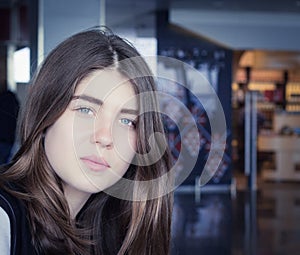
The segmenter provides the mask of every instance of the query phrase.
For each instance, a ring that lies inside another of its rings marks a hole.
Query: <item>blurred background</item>
[[[0,150],[10,150],[0,161],[5,164],[17,149],[18,139],[14,137],[16,114],[22,107],[33,74],[46,55],[60,42],[72,34],[94,26],[104,25],[134,44],[143,56],[162,56],[176,58],[202,75],[218,96],[217,100],[203,87],[194,72],[183,64],[165,62],[159,58],[150,64],[155,74],[166,75],[170,78],[158,82],[159,89],[167,91],[187,108],[196,124],[199,139],[195,142],[195,134],[188,123],[179,123],[166,119],[165,123],[170,147],[175,163],[184,147],[186,152],[176,168],[177,177],[183,175],[188,161],[195,160],[195,166],[175,191],[175,199],[172,234],[172,254],[265,255],[298,254],[300,247],[300,52],[300,0],[250,0],[85,0],[0,0],[0,85],[0,113],[12,112],[7,116],[0,116]],[[223,108],[227,131],[212,134],[211,120],[218,116],[218,99]],[[161,102],[164,112],[176,117],[177,121],[184,121],[184,113],[169,100]],[[224,148],[224,153],[218,154],[207,160],[213,144]],[[210,174],[209,182],[201,186],[201,175],[204,171]],[[178,127],[184,124],[184,133],[188,134],[183,141]]]

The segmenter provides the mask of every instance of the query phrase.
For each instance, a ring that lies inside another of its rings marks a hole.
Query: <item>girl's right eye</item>
[[[88,115],[94,115],[94,112],[91,108],[87,107],[79,107],[75,109],[75,110],[81,114]]]

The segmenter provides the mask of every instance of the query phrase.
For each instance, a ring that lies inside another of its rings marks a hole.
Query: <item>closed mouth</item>
[[[80,158],[85,165],[90,169],[93,171],[98,171],[96,172],[103,171],[104,171],[111,167],[110,166],[103,158],[102,158],[94,156],[85,156],[87,157],[82,157]]]

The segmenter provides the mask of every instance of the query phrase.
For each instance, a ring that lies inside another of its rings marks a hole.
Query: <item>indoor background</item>
[[[150,65],[156,75],[168,74],[177,82],[163,81],[159,84],[160,88],[170,90],[172,95],[182,102],[190,112],[197,126],[199,141],[194,143],[194,134],[186,127],[186,132],[190,134],[186,145],[188,153],[177,170],[179,177],[185,169],[185,163],[191,158],[196,159],[193,169],[175,191],[172,237],[172,254],[263,255],[299,254],[300,243],[300,87],[300,1],[292,0],[279,1],[255,0],[250,1],[232,0],[88,0],[0,0],[0,82],[17,95],[21,108],[33,74],[45,56],[58,43],[75,32],[95,26],[104,25],[133,43],[142,55],[171,57],[187,64],[203,76],[213,88],[221,104],[226,124],[226,131],[216,137],[212,135],[211,118],[217,109],[215,99],[209,97],[199,84],[195,76],[182,65],[167,64],[159,59]],[[175,163],[183,145],[179,131],[174,123],[165,121],[169,144]],[[216,169],[208,169],[208,157],[214,141],[224,147],[224,153],[213,158],[219,163]],[[199,185],[200,177],[204,170],[214,172],[206,185]],[[180,119],[182,113],[168,102],[163,102],[162,106],[172,110],[174,115]]]

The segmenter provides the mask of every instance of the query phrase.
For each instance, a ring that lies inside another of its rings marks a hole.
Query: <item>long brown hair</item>
[[[157,103],[155,96],[155,82],[147,65],[143,60],[135,61],[122,65],[122,60],[140,56],[138,52],[127,42],[114,34],[98,29],[91,29],[72,36],[57,46],[48,56],[33,79],[21,121],[20,129],[21,147],[11,162],[0,175],[1,183],[15,183],[14,194],[25,201],[27,207],[34,245],[39,254],[92,254],[96,255],[125,254],[150,254],[165,255],[169,253],[171,213],[172,209],[172,193],[168,192],[160,195],[161,191],[172,185],[172,178],[163,178],[149,191],[153,196],[148,199],[126,200],[120,199],[103,192],[92,195],[78,214],[75,221],[71,219],[69,209],[63,191],[61,180],[55,173],[47,159],[43,144],[43,138],[45,130],[54,123],[63,113],[72,99],[76,88],[80,81],[93,71],[113,66],[128,77],[135,76],[131,80],[136,93],[150,92],[154,95],[146,99],[141,98],[139,103],[141,114],[137,126],[137,153],[146,154],[149,150],[148,138],[155,132],[164,133],[161,117],[158,111],[145,112],[145,108],[156,109]],[[169,169],[169,155],[167,149],[158,161],[150,165],[130,165],[124,177],[138,182],[133,188],[129,190],[134,198],[142,189],[141,182],[158,178],[167,173]]]

